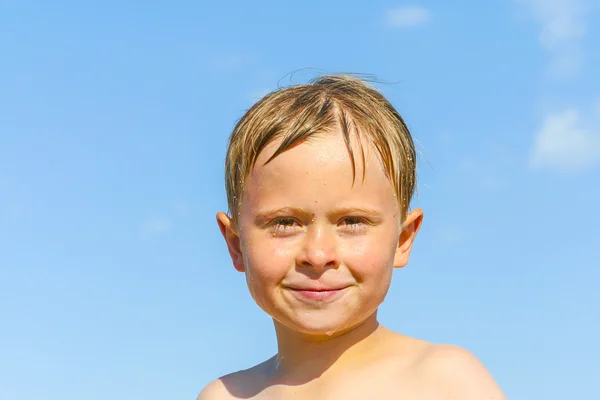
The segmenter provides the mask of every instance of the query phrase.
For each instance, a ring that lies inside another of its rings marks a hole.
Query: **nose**
[[[339,262],[336,245],[335,233],[323,226],[313,225],[308,230],[305,239],[303,249],[299,254],[297,262],[299,266],[311,268],[317,272],[321,272],[326,269],[335,268],[339,267]]]

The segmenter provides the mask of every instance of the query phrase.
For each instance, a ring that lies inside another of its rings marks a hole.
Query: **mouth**
[[[285,289],[289,290],[292,295],[303,300],[319,301],[335,299],[345,293],[350,286],[343,286],[345,287],[331,288],[300,288],[288,287]]]

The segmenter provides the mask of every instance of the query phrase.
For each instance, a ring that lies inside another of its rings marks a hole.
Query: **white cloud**
[[[434,233],[437,244],[443,247],[450,247],[464,243],[469,239],[464,229],[459,228],[459,224],[450,225],[442,223],[435,229]]]
[[[566,109],[546,116],[541,127],[536,135],[531,156],[531,166],[538,169],[544,168],[548,169],[574,172],[586,169],[600,163],[600,129],[592,123],[586,124],[582,119],[578,110],[574,109]]]
[[[147,220],[142,224],[141,228],[141,232],[144,237],[148,237],[155,236],[169,232],[173,228],[170,220],[166,218],[160,217],[152,217]]]
[[[539,42],[551,55],[550,72],[555,75],[569,75],[577,72],[580,66],[582,53],[580,39],[586,34],[586,0],[517,0],[517,2],[526,6],[533,17],[540,25]]]
[[[431,14],[426,8],[418,6],[403,6],[394,8],[388,11],[387,16],[387,22],[389,26],[396,28],[408,28],[418,26],[428,22],[431,20]]]

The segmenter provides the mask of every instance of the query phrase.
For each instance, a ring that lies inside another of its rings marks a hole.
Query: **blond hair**
[[[382,162],[386,174],[394,187],[403,219],[407,214],[416,184],[416,151],[411,135],[402,117],[383,95],[360,79],[345,75],[330,75],[317,78],[309,83],[282,88],[269,93],[250,108],[237,123],[230,137],[226,159],[226,189],[230,216],[237,221],[245,180],[254,166],[261,151],[275,139],[281,138],[281,143],[267,163],[288,149],[316,134],[340,127],[351,158],[353,173],[355,173],[355,155],[350,136],[352,132],[374,146]],[[362,161],[364,166],[364,153],[361,148]]]

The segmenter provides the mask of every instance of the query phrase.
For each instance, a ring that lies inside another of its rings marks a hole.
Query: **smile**
[[[287,288],[287,290],[295,297],[301,300],[306,301],[317,301],[334,300],[342,296],[350,287],[346,287],[334,289],[315,289],[293,288]]]

